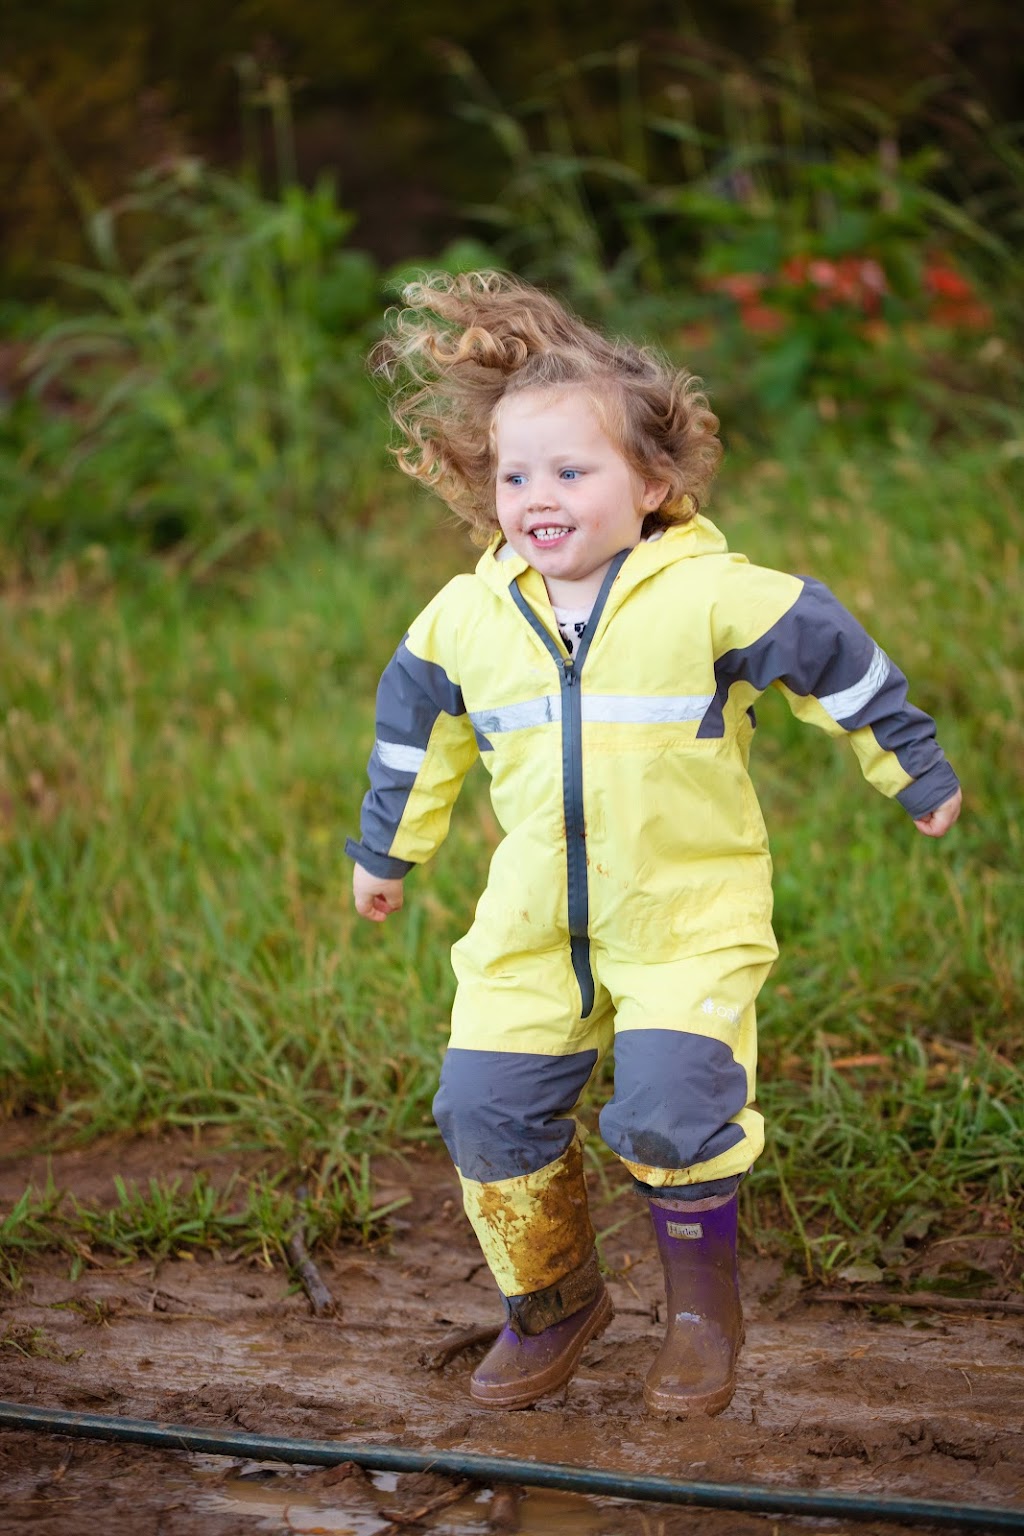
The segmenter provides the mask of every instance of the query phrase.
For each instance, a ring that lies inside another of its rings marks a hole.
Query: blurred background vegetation
[[[840,17],[821,2],[682,7],[640,2],[605,18],[580,5],[400,6],[383,27],[371,7],[255,0],[216,9],[62,0],[44,8],[10,0],[7,66],[0,85],[0,220],[5,299],[0,310],[0,484],[6,565],[70,543],[177,551],[205,568],[309,519],[330,531],[358,516],[380,463],[380,415],[361,363],[401,271],[424,265],[500,264],[552,285],[605,326],[655,338],[708,378],[733,448],[912,435],[931,443],[980,432],[1005,445],[1020,444],[1024,148],[1013,112],[1024,78],[1024,23],[1011,5],[938,0]]]
[[[749,1187],[763,1194],[760,1240],[793,1251],[809,1271],[895,1262],[927,1233],[974,1227],[1019,1236],[1024,901],[1021,884],[1024,273],[1024,12],[1002,0],[929,0],[841,10],[823,0],[589,7],[579,3],[373,6],[300,0],[157,6],[153,0],[7,0],[0,94],[0,891],[0,1110],[36,1124],[44,1144],[111,1131],[211,1126],[309,1174],[335,1216],[349,1195],[367,1218],[366,1155],[432,1133],[429,1111],[451,990],[446,947],[467,924],[497,834],[480,783],[469,787],[449,848],[411,883],[408,910],[382,934],[352,922],[341,843],[358,816],[376,676],[415,610],[472,552],[388,466],[386,416],[363,365],[404,273],[497,264],[553,287],[599,324],[654,341],[706,378],[729,452],[714,514],[750,557],[828,580],[906,669],[968,786],[968,815],[943,845],[926,844],[823,743],[767,706],[755,774],[773,833],[782,960],[764,999],[764,1095],[773,1140]],[[40,1206],[0,1218],[0,1241],[38,1245]]]
[[[4,65],[32,94],[43,117],[101,203],[121,194],[131,173],[188,147],[225,168],[256,159],[266,145],[248,134],[238,110],[237,60],[251,56],[265,78],[286,78],[296,92],[295,159],[305,184],[326,170],[336,177],[342,202],[360,215],[360,241],[386,262],[436,252],[462,225],[462,205],[491,198],[503,157],[486,135],[466,134],[453,111],[462,97],[439,62],[452,47],[467,51],[502,101],[541,106],[560,74],[578,131],[613,147],[625,99],[607,81],[589,82],[581,61],[634,51],[638,94],[629,112],[635,136],[640,114],[684,121],[694,111],[702,128],[721,127],[722,81],[731,75],[734,99],[762,73],[783,74],[896,128],[907,151],[939,148],[970,178],[990,171],[983,135],[964,108],[973,101],[998,121],[1015,120],[1024,94],[1024,18],[1010,0],[909,0],[884,7],[837,7],[828,0],[629,1],[607,10],[573,0],[484,0],[469,8],[449,0],[395,0],[385,16],[363,0],[341,6],[326,0],[181,0],[173,8],[148,0],[5,0]],[[7,119],[0,149],[0,204],[7,268],[36,283],[43,253],[67,260],[83,253],[76,226],[35,133]],[[679,163],[671,142],[646,150],[666,177]]]

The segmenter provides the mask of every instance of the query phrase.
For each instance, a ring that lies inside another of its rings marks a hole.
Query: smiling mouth
[[[545,526],[530,530],[529,537],[540,543],[552,543],[569,534],[573,530],[564,526]]]

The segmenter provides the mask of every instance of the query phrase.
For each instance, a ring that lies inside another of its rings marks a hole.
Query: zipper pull
[[[573,661],[570,658],[562,661],[567,686],[571,688],[576,680],[577,675]]]

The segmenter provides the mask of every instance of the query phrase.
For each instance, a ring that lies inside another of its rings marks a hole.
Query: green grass
[[[0,1288],[19,1289],[26,1264],[43,1251],[67,1254],[73,1277],[90,1263],[112,1259],[130,1263],[146,1257],[156,1265],[169,1258],[193,1258],[201,1252],[224,1251],[234,1258],[256,1255],[264,1264],[290,1263],[289,1242],[299,1230],[307,1246],[344,1239],[368,1243],[382,1233],[388,1217],[403,1201],[382,1205],[375,1197],[367,1156],[340,1172],[332,1172],[295,1192],[285,1187],[282,1175],[260,1172],[246,1179],[235,1174],[221,1187],[201,1173],[190,1180],[149,1178],[144,1185],[115,1176],[110,1197],[84,1202],[57,1188],[51,1177],[42,1191],[30,1184],[6,1216],[0,1218]]]
[[[449,574],[475,558],[429,506],[395,491],[369,528],[332,543],[306,532],[273,563],[217,589],[190,588],[151,562],[116,575],[97,551],[71,561],[42,586],[8,592],[0,616],[0,900],[0,1103],[6,1116],[35,1115],[41,1146],[169,1126],[216,1127],[236,1146],[262,1149],[275,1169],[348,1182],[350,1210],[365,1156],[435,1135],[430,1113],[452,992],[447,949],[469,922],[496,835],[481,772],[472,775],[447,844],[431,867],[411,877],[406,911],[381,929],[353,918],[343,838],[358,823],[377,675],[415,612]],[[913,699],[939,718],[941,739],[965,781],[963,822],[943,843],[920,838],[904,814],[863,785],[851,755],[793,721],[780,700],[764,700],[753,767],[773,838],[781,960],[762,998],[762,1097],[770,1145],[749,1186],[763,1239],[818,1273],[886,1251],[907,1221],[941,1232],[969,1217],[1019,1226],[1024,899],[1021,886],[1024,609],[1020,463],[986,454],[925,455],[911,450],[732,467],[712,508],[734,545],[761,562],[819,575],[853,608],[911,678]],[[181,1222],[198,1222],[196,1241],[229,1241],[226,1208],[202,1206],[202,1191],[136,1191],[168,1252]],[[35,1193],[15,1223],[20,1246],[59,1242],[60,1217]],[[126,1190],[115,1194],[113,1237],[149,1252]],[[248,1211],[246,1232],[274,1225]],[[171,1209],[162,1229],[154,1212],[165,1195]]]
[[[196,600],[154,574],[137,590],[115,587],[29,595],[7,611],[3,790],[12,808],[3,868],[12,917],[0,941],[2,1064],[8,1107],[59,1112],[61,1123],[99,1131],[164,1124],[224,1123],[292,1160],[357,1151],[369,1132],[378,1142],[420,1125],[442,1038],[447,968],[417,910],[378,947],[357,934],[345,897],[349,869],[341,844],[357,813],[372,721],[375,675],[393,639],[382,617],[405,541],[392,535],[368,549],[315,545],[237,594]]]

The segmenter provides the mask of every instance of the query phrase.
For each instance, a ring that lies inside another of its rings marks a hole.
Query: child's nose
[[[532,508],[539,509],[547,509],[557,505],[557,490],[554,482],[550,479],[537,477],[531,483],[531,492],[530,503]]]

